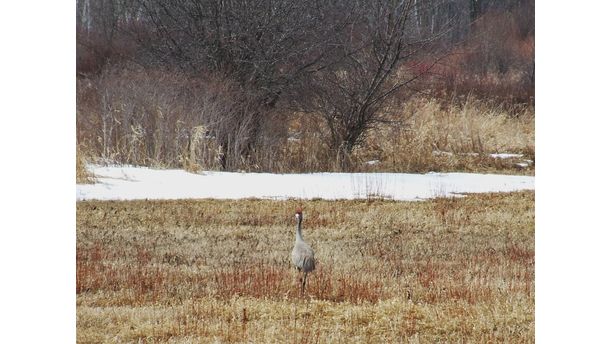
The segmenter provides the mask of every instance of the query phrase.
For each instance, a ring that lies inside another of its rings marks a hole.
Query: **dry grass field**
[[[366,201],[321,201],[216,200],[77,202],[77,342],[82,343],[125,343],[129,342],[208,343],[524,343],[534,343],[534,191],[503,194],[488,194],[420,202]],[[297,206],[304,207],[304,236],[316,252],[317,269],[309,278],[305,297],[300,297],[296,271],[291,268],[289,257],[295,236],[294,211]]]

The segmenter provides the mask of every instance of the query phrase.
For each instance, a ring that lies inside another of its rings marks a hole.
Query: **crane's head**
[[[297,208],[296,211],[295,215],[296,219],[297,220],[301,222],[302,218],[302,208],[300,207],[301,208]]]

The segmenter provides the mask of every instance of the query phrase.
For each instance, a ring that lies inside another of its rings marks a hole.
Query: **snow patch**
[[[215,172],[190,173],[183,170],[161,170],[142,167],[89,165],[88,167],[98,180],[95,184],[76,184],[76,200],[83,200],[186,199],[206,198],[225,199],[259,198],[264,199],[287,199],[291,198],[306,199],[352,199],[385,198],[404,201],[411,201],[439,197],[450,197],[468,193],[505,192],[534,189],[535,176],[522,176],[462,173],[435,173],[419,174],[397,173],[323,173],[289,174]]]
[[[505,153],[494,153],[488,155],[494,158],[504,159],[513,158],[519,158],[523,157],[523,154]]]
[[[480,154],[475,152],[461,153],[446,152],[448,151],[433,150],[433,154],[438,156],[442,155],[449,156],[457,155],[464,156],[479,156]],[[523,154],[509,153],[492,153],[487,155],[493,158],[503,159],[514,158],[519,158],[523,157]]]

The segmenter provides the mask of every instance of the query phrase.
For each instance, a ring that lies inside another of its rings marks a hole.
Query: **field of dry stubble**
[[[474,195],[459,199],[439,199],[421,202],[365,201],[296,201],[241,200],[237,201],[203,200],[106,202],[77,202],[77,341],[81,343],[120,342],[144,342],[197,343],[202,342],[365,343],[534,343],[534,192],[519,193]],[[317,269],[309,278],[306,297],[300,298],[296,271],[291,268],[289,256],[293,244],[295,227],[293,213],[297,206],[304,207],[304,237],[316,251]]]

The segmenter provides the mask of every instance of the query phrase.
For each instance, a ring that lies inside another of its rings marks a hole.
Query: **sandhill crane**
[[[295,217],[297,222],[296,237],[295,243],[292,252],[292,261],[298,271],[303,272],[303,279],[301,279],[301,293],[303,296],[308,273],[315,269],[315,265],[314,252],[310,246],[303,240],[301,224],[302,224],[302,212],[300,208],[296,209]]]

